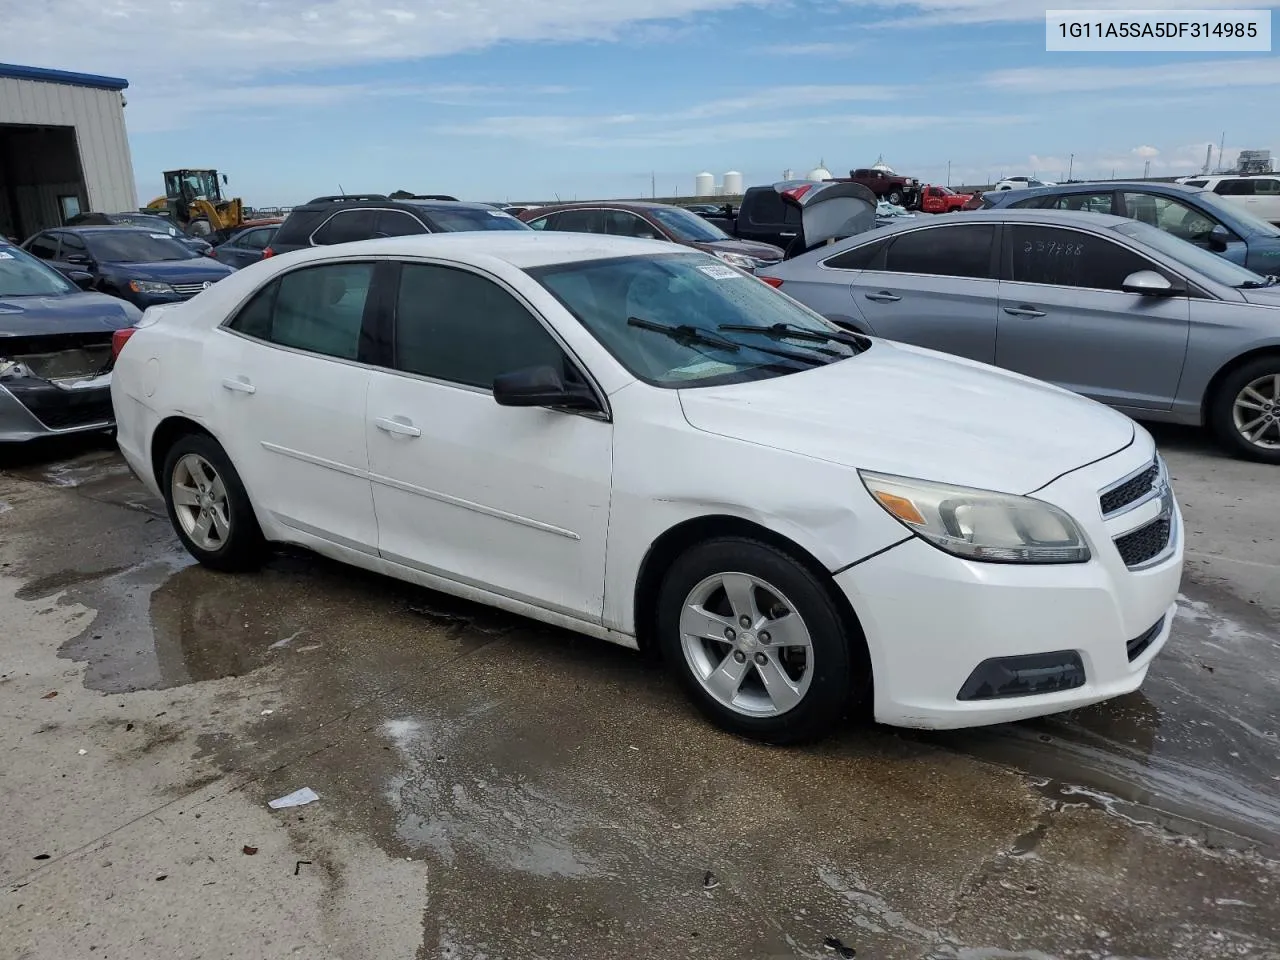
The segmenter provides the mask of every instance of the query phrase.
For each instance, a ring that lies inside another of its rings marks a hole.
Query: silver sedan
[[[1142,222],[1107,215],[1045,210],[993,210],[876,229],[757,272],[760,277],[818,313],[850,329],[966,357],[1047,381],[1110,405],[1137,419],[1208,426],[1235,455],[1280,465],[1280,287],[1276,277],[1263,277]]]

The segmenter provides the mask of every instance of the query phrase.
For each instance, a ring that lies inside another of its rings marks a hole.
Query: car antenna
[[[341,183],[338,184],[339,188],[339,194],[341,195],[345,195],[345,191],[341,184]]]

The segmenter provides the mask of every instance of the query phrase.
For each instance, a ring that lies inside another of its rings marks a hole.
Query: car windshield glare
[[[723,230],[694,213],[684,209],[672,207],[653,207],[647,211],[651,216],[665,227],[675,239],[684,242],[712,242],[731,238]]]
[[[1228,202],[1209,190],[1205,190],[1196,196],[1216,211],[1220,211],[1226,217],[1248,225],[1258,235],[1269,237],[1280,237],[1280,228],[1259,217],[1241,205]]]
[[[23,251],[8,247],[0,247],[0,297],[61,296],[74,292],[77,288],[59,273]]]
[[[116,230],[105,230],[84,236],[90,252],[96,260],[106,262],[154,262],[192,259],[198,256],[187,247],[159,231],[151,232],[123,228]]]
[[[813,334],[842,336],[839,328],[758,280],[707,255],[692,253],[612,258],[530,268],[527,272],[558,299],[627,370],[643,381],[666,389],[758,380],[796,372],[854,355],[855,350],[845,343],[814,339]],[[782,326],[809,332],[809,337],[786,338]],[[740,325],[760,329],[761,334],[734,329]]]
[[[468,207],[450,208],[434,207],[426,211],[427,216],[442,229],[449,232],[465,232],[499,230],[526,230],[531,229],[521,221],[502,211],[489,208],[472,208]]]
[[[1261,276],[1216,254],[1158,228],[1139,221],[1127,221],[1114,227],[1117,232],[1141,242],[1174,259],[1219,284],[1237,288],[1243,285],[1261,284],[1265,282]]]

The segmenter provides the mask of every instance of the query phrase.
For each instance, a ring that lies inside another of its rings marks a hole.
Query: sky
[[[1280,57],[1273,53],[1046,53],[1043,5],[1006,0],[182,0],[0,0],[0,61],[109,75],[128,79],[126,115],[140,204],[163,192],[162,170],[185,166],[215,167],[229,176],[231,191],[253,206],[292,205],[324,193],[406,190],[487,201],[690,195],[698,172],[740,171],[747,185],[772,183],[788,168],[802,176],[822,161],[836,176],[883,159],[899,172],[933,183],[992,183],[1001,176],[1079,177],[1141,176],[1194,174],[1223,137],[1228,165],[1242,148],[1280,149],[1274,106],[1280,90]],[[1090,1],[1091,8],[1239,8],[1241,0]]]

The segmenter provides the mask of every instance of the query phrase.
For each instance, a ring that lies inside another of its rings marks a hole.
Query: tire
[[[209,236],[212,232],[212,228],[210,222],[206,219],[201,218],[191,221],[188,226],[188,235],[201,238]]]
[[[887,199],[889,203],[900,206],[902,203],[903,196],[900,190],[893,190],[888,194]]]
[[[260,566],[266,555],[266,543],[241,480],[221,446],[208,435],[188,434],[178,439],[166,454],[160,480],[170,521],[185,547],[203,566],[222,571],[245,571]],[[189,491],[182,504],[175,503],[178,489]],[[207,528],[200,522],[207,513],[209,520]]]
[[[1209,426],[1220,443],[1236,457],[1271,464],[1280,464],[1280,355],[1267,355],[1250,360],[1226,375],[1210,400],[1208,414]],[[1258,423],[1250,432],[1263,428],[1251,441],[1243,430],[1253,423]]]
[[[831,733],[837,722],[867,696],[872,676],[862,635],[852,635],[827,586],[816,574],[785,552],[743,536],[712,539],[690,548],[672,564],[659,591],[657,618],[658,640],[663,657],[699,710],[715,724],[732,733],[773,744],[795,744],[819,739]],[[739,616],[750,607],[751,629],[743,629]],[[764,683],[767,675],[779,696],[771,696]],[[808,648],[781,640],[809,640]],[[726,582],[731,585],[737,601],[730,601]]]

